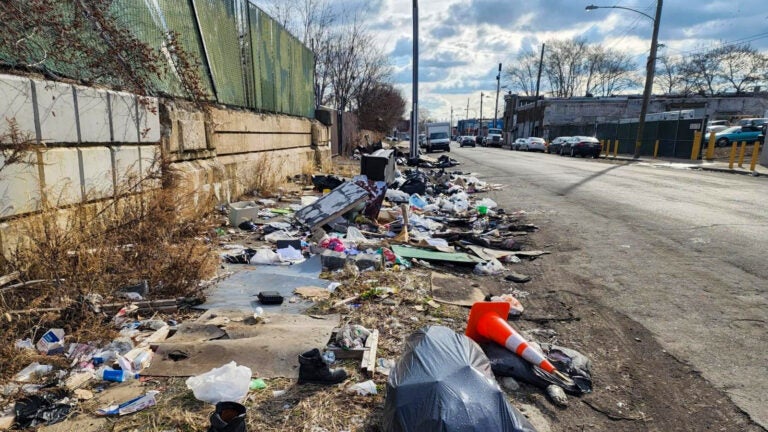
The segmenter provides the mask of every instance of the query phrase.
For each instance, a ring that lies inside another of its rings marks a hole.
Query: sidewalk
[[[601,159],[641,163],[659,167],[666,167],[680,169],[698,169],[708,171],[757,176],[768,176],[768,167],[756,163],[754,172],[749,170],[749,161],[745,161],[740,169],[735,162],[733,169],[730,169],[728,161],[714,160],[714,161],[668,158],[654,158],[647,156],[636,159],[629,155],[619,155],[615,157],[611,155],[607,157],[601,156]]]

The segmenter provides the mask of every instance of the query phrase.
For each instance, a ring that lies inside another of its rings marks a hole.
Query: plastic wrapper
[[[156,391],[148,391],[146,394],[122,403],[118,405],[113,405],[97,410],[97,415],[117,415],[121,416],[144,410],[145,409],[156,405],[156,401],[155,396],[160,392]]]
[[[62,402],[65,400],[64,395],[58,395],[53,393],[40,396],[35,395],[17,400],[14,407],[15,423],[15,427],[19,429],[44,425],[50,425],[61,421],[65,419],[69,413],[72,407],[68,404]]]
[[[199,400],[213,404],[224,401],[234,401],[239,402],[243,400],[248,392],[252,373],[250,368],[243,366],[239,366],[233,361],[225,365],[200,375],[188,378],[186,382],[187,387],[193,391],[195,397]]]
[[[509,404],[504,393],[499,387],[492,374],[489,361],[482,351],[471,339],[448,328],[440,326],[431,326],[416,332],[409,337],[403,354],[389,374],[383,418],[383,430],[389,432],[475,432],[535,432],[534,428],[521,413]]]

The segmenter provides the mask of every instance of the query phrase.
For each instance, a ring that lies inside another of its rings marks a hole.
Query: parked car
[[[418,145],[421,146],[426,146],[426,134],[419,134],[418,137]]]
[[[739,126],[744,127],[754,127],[759,128],[763,127],[761,126],[767,122],[768,122],[768,118],[749,118],[745,119],[741,119],[739,122]]]
[[[460,136],[458,142],[459,140],[460,147],[468,146],[475,147],[476,147],[476,142],[474,137],[472,136]]]
[[[543,138],[533,137],[528,137],[521,146],[520,150],[531,151],[535,151],[546,152],[546,142]]]
[[[553,154],[559,154],[563,144],[571,137],[567,136],[562,136],[554,139],[550,143],[547,147],[547,153]]]
[[[524,138],[518,138],[510,145],[510,149],[513,150],[519,150],[521,145],[524,143],[525,143],[526,139]]]
[[[764,122],[757,125],[734,126],[719,132],[715,133],[715,145],[718,147],[725,147],[731,145],[732,142],[740,142],[744,141],[750,143],[757,141],[761,131],[762,125],[766,123]],[[706,145],[709,140],[709,135],[705,135],[704,141],[701,145]]]
[[[598,139],[594,137],[582,136],[575,136],[570,138],[561,146],[560,154],[564,155],[568,154],[572,157],[579,156],[585,157],[586,156],[591,156],[594,158],[599,158],[601,150],[601,145]]]

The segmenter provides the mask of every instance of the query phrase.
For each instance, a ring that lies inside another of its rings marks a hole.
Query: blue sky
[[[648,54],[653,21],[632,11],[617,9],[584,10],[587,5],[621,6],[639,10],[651,16],[655,14],[656,0],[631,0],[600,2],[592,0],[419,0],[420,78],[419,93],[420,105],[428,109],[433,117],[448,120],[451,108],[464,115],[469,101],[470,117],[479,113],[480,92],[495,95],[497,63],[510,64],[521,49],[533,48],[536,52],[545,40],[579,37],[630,53],[640,65]],[[733,41],[748,41],[761,51],[768,51],[768,10],[765,0],[667,0],[663,5],[659,41],[665,45],[658,54],[679,55]],[[411,96],[412,0],[379,0],[369,6],[369,27],[387,52],[395,69],[393,79],[409,101]],[[493,102],[492,98],[484,100],[483,116],[490,116]],[[506,84],[502,75],[502,86]]]

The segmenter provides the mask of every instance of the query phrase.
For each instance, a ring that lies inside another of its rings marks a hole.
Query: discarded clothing
[[[556,377],[531,364],[514,353],[494,343],[479,344],[488,357],[494,374],[502,376],[509,376],[543,389],[553,384],[562,387],[566,392],[576,395],[592,392],[592,384],[589,359],[577,351],[552,344],[540,344],[541,350],[549,361],[561,372],[573,379],[573,384],[569,385]]]

